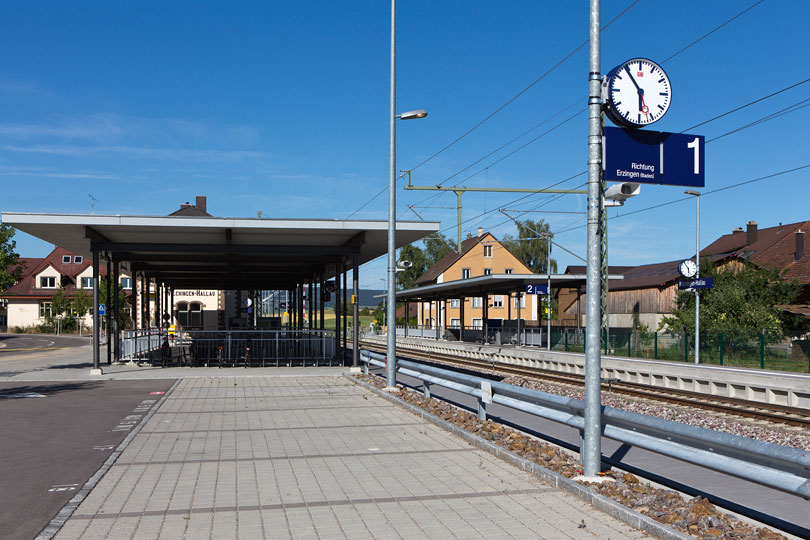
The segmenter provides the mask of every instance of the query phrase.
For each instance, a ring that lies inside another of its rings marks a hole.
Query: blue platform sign
[[[698,278],[687,281],[678,281],[678,290],[688,290],[705,289],[709,289],[713,288],[714,284],[714,277],[708,277],[706,278]]]
[[[610,127],[603,127],[603,162],[604,180],[609,181],[695,187],[705,187],[705,137],[698,135],[682,134]]]
[[[526,287],[526,294],[547,295],[548,293],[548,289],[547,285],[528,284]]]
[[[98,307],[98,311],[99,315],[105,315],[106,313],[106,308],[105,304],[99,304]]]

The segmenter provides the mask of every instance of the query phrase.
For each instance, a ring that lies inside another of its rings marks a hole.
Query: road
[[[59,350],[88,345],[90,342],[88,337],[68,336],[59,336],[36,334],[0,334],[0,359],[10,356],[22,355],[50,351]]]
[[[126,436],[162,396],[151,392],[166,392],[174,382],[170,380],[139,380],[132,381],[0,382],[0,475],[3,487],[0,491],[0,537],[21,540],[35,538],[58,512],[99,468]]]

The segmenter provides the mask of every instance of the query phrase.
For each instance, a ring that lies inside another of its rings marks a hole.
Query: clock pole
[[[600,0],[590,0],[590,51],[589,90],[588,183],[587,267],[586,293],[587,297],[586,314],[586,355],[584,429],[581,453],[584,476],[588,478],[597,478],[601,469],[601,391],[600,322],[601,292],[600,274],[601,266],[600,217],[601,197],[602,109],[601,86]]]
[[[695,278],[700,278],[700,273],[699,247],[700,243],[699,239],[700,225],[700,197],[701,193],[693,190],[686,190],[684,193],[695,197],[696,201],[696,271]],[[700,364],[700,293],[699,289],[695,289],[695,299],[696,303],[695,318],[695,364]]]

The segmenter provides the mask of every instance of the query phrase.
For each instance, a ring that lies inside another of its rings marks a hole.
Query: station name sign
[[[179,290],[174,292],[175,297],[213,297],[217,295],[217,290]]]
[[[605,181],[628,182],[651,184],[696,187],[705,187],[705,137],[698,135],[603,127],[603,172]]]
[[[708,277],[706,278],[697,278],[692,280],[686,281],[678,281],[678,290],[712,289],[714,285],[714,277]]]

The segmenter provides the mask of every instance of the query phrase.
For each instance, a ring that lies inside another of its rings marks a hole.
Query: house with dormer
[[[468,235],[461,245],[461,252],[451,251],[414,281],[417,287],[496,274],[532,274],[531,270],[506,248],[494,235],[479,228],[477,236]],[[519,301],[517,295],[513,296],[511,306],[507,295],[495,294],[482,296],[448,300],[445,305],[439,306],[439,301],[418,303],[417,315],[420,325],[428,328],[443,327],[457,328],[463,324],[466,327],[483,328],[484,312],[484,303],[487,302],[487,319],[492,320],[517,320],[517,303],[520,302],[522,320],[536,322],[538,310],[536,303],[538,299],[537,295],[522,295]],[[461,320],[461,305],[464,301],[464,321]]]
[[[91,296],[93,289],[93,268],[90,260],[57,246],[46,258],[20,258],[20,264],[25,266],[21,279],[12,286],[0,294],[0,300],[5,307],[4,320],[7,329],[36,327],[42,325],[53,313],[53,296],[61,288],[68,297],[74,296],[83,290]],[[121,275],[121,289],[131,290],[132,281],[128,275]],[[85,317],[84,326],[92,326],[92,320],[89,314]],[[100,275],[107,275],[103,266],[99,271]]]

